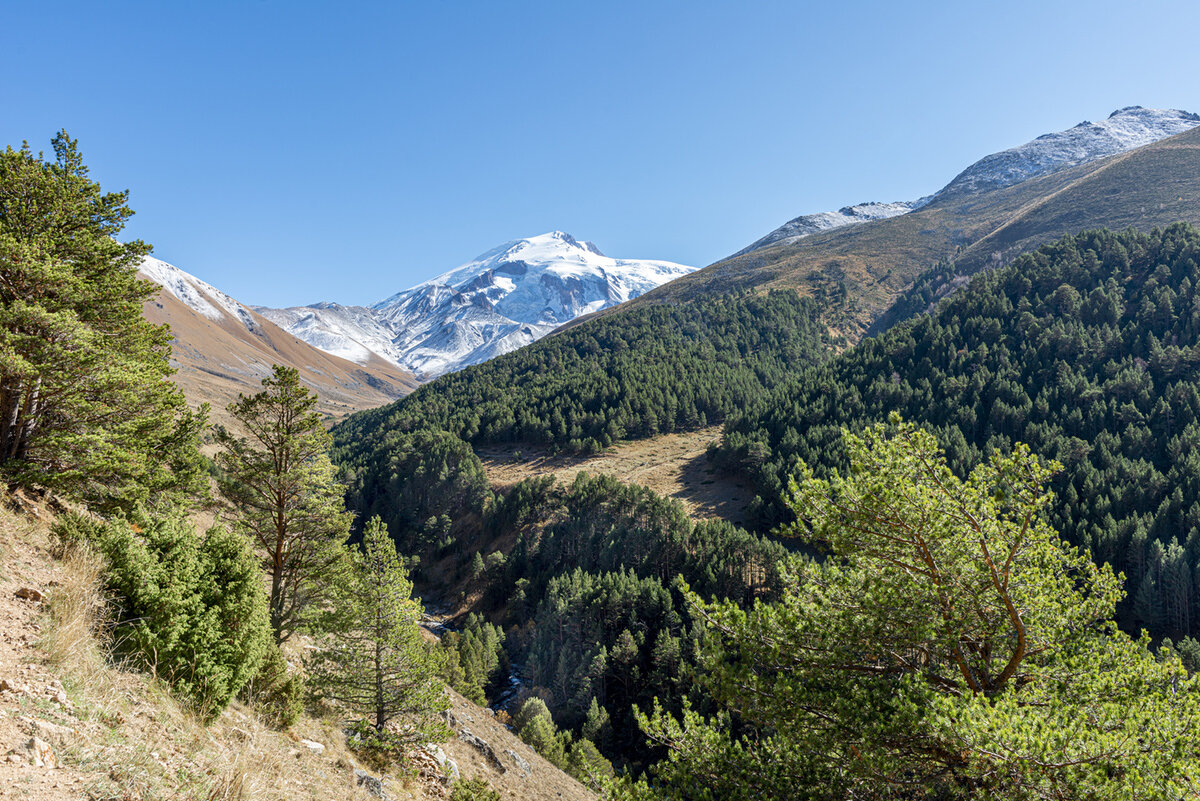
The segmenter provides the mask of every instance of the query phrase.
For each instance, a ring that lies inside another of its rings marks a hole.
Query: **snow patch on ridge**
[[[1085,121],[1067,130],[1043,135],[1025,144],[984,157],[966,169],[938,193],[938,197],[981,192],[1013,185],[1046,174],[1137,148],[1186,131],[1200,124],[1200,115],[1174,109],[1162,110],[1132,106],[1115,111],[1106,119],[1097,123]]]
[[[1162,110],[1131,106],[1113,112],[1107,119],[1097,123],[1085,121],[1067,130],[1043,135],[1022,145],[987,156],[971,165],[937,193],[914,201],[889,203],[865,203],[842,208],[836,212],[824,212],[797,217],[736,253],[731,258],[785,241],[792,241],[818,232],[901,215],[921,208],[936,199],[985,192],[1010,186],[1064,169],[1137,148],[1186,131],[1200,124],[1200,115],[1174,109]]]
[[[253,317],[248,308],[224,292],[196,277],[166,262],[148,256],[143,258],[138,268],[143,275],[156,283],[187,306],[203,316],[218,322],[228,318],[238,322],[251,331],[254,327]]]
[[[737,256],[766,247],[782,240],[798,238],[822,231],[835,229],[858,223],[884,219],[908,213],[927,204],[931,198],[926,197],[915,201],[889,202],[870,202],[844,207],[834,212],[823,212],[797,217],[733,255]]]

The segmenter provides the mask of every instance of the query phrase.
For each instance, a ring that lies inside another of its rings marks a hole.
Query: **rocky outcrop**
[[[459,739],[479,751],[496,770],[502,774],[508,770],[500,759],[495,750],[490,744],[466,729],[459,732]]]
[[[366,792],[376,798],[387,800],[389,798],[384,789],[381,779],[372,775],[366,771],[361,769],[355,769],[356,785],[363,788]]]

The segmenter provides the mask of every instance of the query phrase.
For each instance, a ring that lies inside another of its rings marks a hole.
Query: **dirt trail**
[[[51,560],[35,522],[11,516],[0,523],[0,798],[19,798],[37,801],[86,798],[86,775],[66,765],[55,768],[35,765],[32,752],[25,747],[35,736],[48,743],[52,752],[70,734],[53,727],[73,728],[72,703],[62,684],[35,646],[42,636],[44,595],[61,582],[61,568]]]

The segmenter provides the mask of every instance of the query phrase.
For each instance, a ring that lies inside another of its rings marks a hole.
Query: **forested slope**
[[[788,517],[778,498],[801,459],[819,471],[844,465],[840,428],[858,429],[896,412],[937,432],[955,469],[964,474],[992,449],[1005,449],[1018,440],[1066,467],[1053,486],[1059,496],[1052,521],[1069,539],[1126,574],[1130,613],[1154,631],[1175,636],[1196,631],[1200,620],[1200,594],[1193,589],[1200,546],[1200,230],[1181,224],[1148,234],[1094,231],[1063,239],[1018,259],[1010,267],[979,277],[930,315],[922,315],[845,353],[825,365],[792,377],[728,424],[718,458],[724,467],[750,473],[760,490],[759,520],[764,526]]]
[[[433,429],[444,430],[472,444],[519,441],[554,445],[567,451],[595,451],[617,440],[697,428],[722,421],[793,371],[823,360],[829,351],[825,329],[816,322],[817,304],[790,291],[761,296],[741,295],[699,300],[684,306],[655,306],[593,321],[488,362],[441,378],[395,404],[353,416],[334,429],[337,459],[355,467],[367,461],[386,433]]]

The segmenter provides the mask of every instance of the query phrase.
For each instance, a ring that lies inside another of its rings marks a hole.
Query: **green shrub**
[[[490,787],[483,778],[477,777],[472,779],[455,781],[451,788],[449,801],[500,801],[501,797],[499,793]]]
[[[513,729],[519,735],[534,717],[544,717],[552,721],[552,716],[544,700],[538,697],[534,696],[524,701],[513,719]]]
[[[54,536],[56,550],[59,555],[73,548],[88,544],[96,544],[107,529],[104,523],[93,517],[73,511],[60,515],[53,525],[51,531]]]
[[[587,739],[579,739],[572,744],[567,754],[565,771],[586,786],[598,791],[602,789],[605,780],[610,779],[614,776],[613,766],[600,752],[594,743]]]
[[[242,700],[254,707],[259,717],[275,728],[286,729],[293,725],[303,712],[306,692],[306,685],[302,674],[289,669],[287,661],[278,647],[268,646],[258,671],[243,688],[240,693]]]
[[[514,721],[514,727],[520,739],[530,745],[543,757],[560,768],[565,769],[567,762],[567,749],[570,744],[570,733],[560,733],[544,701],[536,696],[525,701]]]
[[[219,713],[258,670],[269,643],[270,634],[262,576],[249,545],[242,538],[218,526],[200,538],[182,517],[162,517],[141,521],[141,527],[122,520],[110,524],[99,543],[108,563],[105,586],[114,604],[117,624],[114,641],[117,652],[169,682],[175,693],[208,718]]]

